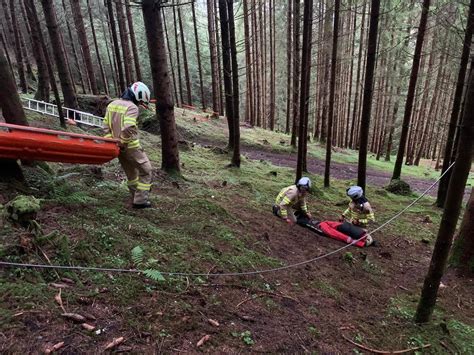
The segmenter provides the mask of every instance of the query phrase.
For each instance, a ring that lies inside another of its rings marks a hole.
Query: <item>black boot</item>
[[[150,201],[146,201],[145,203],[139,204],[135,204],[134,202],[133,207],[133,208],[137,209],[141,209],[150,208],[152,207],[152,205]]]

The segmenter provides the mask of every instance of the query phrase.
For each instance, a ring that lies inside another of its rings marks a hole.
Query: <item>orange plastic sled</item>
[[[117,157],[119,153],[118,140],[86,135],[51,130],[10,124],[0,123],[0,158],[31,160],[37,160],[57,162],[85,164],[102,164],[111,160]]]

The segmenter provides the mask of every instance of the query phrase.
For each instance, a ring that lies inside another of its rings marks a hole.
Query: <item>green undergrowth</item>
[[[76,279],[81,290],[81,294],[66,293],[68,304],[77,305],[83,295],[105,297],[99,290],[107,288],[115,306],[127,305],[156,290],[179,292],[187,288],[188,283],[202,284],[210,279],[201,276],[188,278],[169,276],[165,272],[237,272],[281,266],[284,262],[272,256],[246,227],[255,219],[265,218],[276,225],[280,222],[271,215],[271,205],[280,189],[294,183],[294,170],[276,166],[265,161],[251,160],[243,157],[241,168],[228,168],[229,156],[198,145],[180,152],[182,177],[168,177],[160,171],[161,150],[159,137],[143,131],[140,139],[156,171],[156,175],[151,200],[156,208],[139,211],[131,210],[124,174],[116,160],[103,166],[99,175],[92,167],[63,164],[49,164],[50,171],[41,167],[26,169],[31,193],[41,201],[41,210],[37,219],[43,230],[38,236],[25,235],[32,240],[29,247],[19,247],[18,241],[26,232],[7,223],[0,236],[0,254],[5,261],[106,267],[128,269],[138,267],[132,257],[132,249],[139,247],[143,252],[143,260],[152,260],[152,269],[163,273],[165,281],[156,281],[141,275],[96,273],[92,272],[61,272],[11,269],[0,274],[0,330],[16,324],[15,312],[29,307],[47,309],[51,304],[57,291],[47,287],[48,283],[57,281],[58,276]],[[433,199],[427,197],[407,213],[374,237],[383,243],[385,236],[399,236],[417,241],[426,238],[433,240],[440,221],[440,211],[433,207]],[[313,180],[313,190],[308,202],[314,218],[336,220],[348,205],[345,188],[355,182],[332,180],[330,188],[323,188],[322,176],[308,174]],[[413,197],[396,196],[381,189],[368,186],[367,195],[375,210],[377,225],[389,218],[412,201]],[[218,141],[225,138],[223,133],[215,134],[214,120],[195,123],[191,115],[178,119],[181,132],[185,128],[188,135],[209,135]],[[242,129],[244,141],[265,145],[263,138],[273,147],[280,145],[279,140],[289,136],[255,129]],[[338,287],[328,279],[311,285],[327,297],[343,297]],[[140,316],[131,314],[130,323]],[[256,281],[251,281],[252,286],[261,287]],[[28,117],[36,122],[37,114]],[[279,149],[290,149],[287,144]],[[273,307],[269,300],[265,306]]]

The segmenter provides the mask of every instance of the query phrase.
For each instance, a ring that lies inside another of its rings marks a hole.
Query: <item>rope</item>
[[[213,273],[173,272],[159,272],[163,275],[168,276],[198,277],[202,276],[207,277],[211,276],[216,277],[243,276],[247,276],[277,272],[294,268],[311,263],[312,263],[338,253],[348,248],[365,237],[365,236],[352,241],[353,242],[325,254],[303,261],[279,267],[269,269],[241,272]],[[17,263],[0,261],[0,266],[9,267],[34,268],[48,269],[67,270],[92,271],[101,272],[132,273],[140,273],[141,271],[137,269],[104,268],[98,267],[71,266],[59,265],[34,264],[24,263]],[[415,204],[431,190],[453,166],[455,163],[454,161],[439,178],[431,185],[417,198],[407,206],[374,230],[367,233],[372,234],[378,231],[396,219]]]

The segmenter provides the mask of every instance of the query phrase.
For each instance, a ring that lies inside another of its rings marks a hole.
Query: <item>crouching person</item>
[[[275,203],[273,206],[273,213],[284,220],[290,225],[294,225],[300,218],[304,218],[310,220],[312,217],[307,208],[306,197],[311,187],[311,180],[307,177],[303,177],[298,180],[297,184],[286,187],[281,190],[276,198]]]
[[[369,221],[375,222],[374,212],[368,200],[364,195],[363,189],[359,186],[351,186],[346,190],[347,196],[351,198],[348,208],[344,211],[340,219],[341,222],[346,221],[352,224],[361,228],[366,229],[368,225]]]

